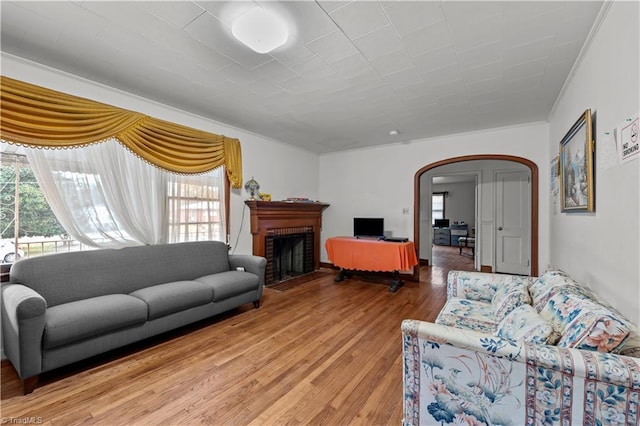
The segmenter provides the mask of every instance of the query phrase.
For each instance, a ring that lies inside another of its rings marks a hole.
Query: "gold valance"
[[[224,165],[232,187],[239,189],[242,185],[242,160],[239,140],[198,130],[101,103],[59,92],[1,76],[0,138],[8,142],[31,146],[57,148],[77,147],[106,140],[113,137],[138,156],[157,166],[173,172],[190,174],[206,172]]]

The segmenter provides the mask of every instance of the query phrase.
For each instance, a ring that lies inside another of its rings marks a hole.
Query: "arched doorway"
[[[479,155],[474,155],[455,157],[429,164],[418,170],[414,177],[414,234],[413,239],[415,243],[417,252],[420,253],[420,230],[421,182],[421,177],[424,173],[441,166],[464,162],[482,160],[497,160],[508,161],[518,163],[523,165],[529,169],[531,174],[531,203],[530,222],[531,236],[530,242],[531,264],[531,275],[538,275],[538,199],[539,195],[538,182],[538,168],[536,164],[529,160],[521,157],[507,155],[493,154],[481,154]],[[414,268],[413,277],[416,281],[419,280],[419,266]]]

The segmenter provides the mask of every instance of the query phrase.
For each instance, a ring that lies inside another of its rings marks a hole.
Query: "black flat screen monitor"
[[[353,229],[355,237],[380,237],[384,236],[384,218],[353,218]]]
[[[434,226],[437,228],[448,228],[450,225],[449,219],[435,219]]]

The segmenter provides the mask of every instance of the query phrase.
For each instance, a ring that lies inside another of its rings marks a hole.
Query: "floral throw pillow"
[[[498,324],[495,335],[499,337],[516,341],[522,340],[526,342],[540,344],[553,344],[557,338],[552,326],[543,319],[531,305],[526,304],[515,308]]]
[[[573,348],[605,352],[610,352],[616,349],[625,339],[628,335],[630,330],[625,319],[608,308],[593,301],[569,292],[561,292],[552,296],[539,314],[552,325],[562,336],[556,345],[560,347]]]
[[[576,317],[574,321],[566,327],[565,331],[557,345],[563,347],[603,352],[612,352],[622,343],[629,334],[629,330],[627,326],[609,313],[602,311],[594,310],[586,310]]]
[[[514,277],[513,279],[503,283],[498,287],[495,294],[492,299],[492,304],[495,313],[496,321],[499,322],[503,319],[515,308],[524,304],[530,304],[530,297],[527,287],[526,280]]]

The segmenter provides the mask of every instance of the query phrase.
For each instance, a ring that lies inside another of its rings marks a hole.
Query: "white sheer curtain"
[[[59,150],[26,149],[27,157],[41,188],[60,223],[74,238],[85,244],[96,247],[120,247],[145,244],[158,244],[168,241],[166,193],[168,174],[141,160],[124,148],[114,139],[82,148]]]
[[[150,245],[171,242],[202,240],[214,240],[227,241],[224,216],[224,167],[199,175],[180,175],[162,170],[143,161],[127,150],[115,139],[96,144],[76,149],[52,150],[25,148],[26,155],[41,188],[59,222],[71,236],[84,244],[95,247],[113,248],[145,244]]]

